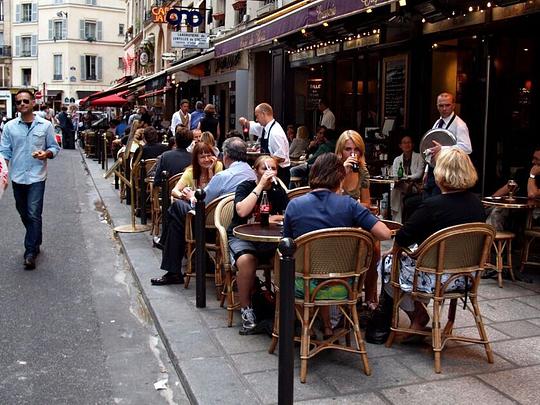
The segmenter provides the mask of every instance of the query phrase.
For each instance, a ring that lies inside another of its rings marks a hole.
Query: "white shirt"
[[[327,129],[331,129],[334,130],[335,128],[335,120],[336,122],[335,115],[329,110],[331,109],[327,108],[322,112],[322,115],[320,123],[321,126],[325,126]]]
[[[437,120],[433,126],[433,128],[438,128],[440,119],[443,119],[444,123],[442,128],[448,130],[456,136],[457,140],[456,145],[452,146],[460,149],[469,155],[472,151],[472,147],[469,135],[469,131],[467,126],[465,122],[458,116],[454,113],[446,118],[441,117]],[[455,118],[450,125],[447,129],[448,124],[452,119],[455,114]],[[441,148],[446,149],[451,147],[445,146]]]
[[[187,115],[187,121],[186,128],[190,130],[191,119],[191,115],[190,113],[186,113],[186,115],[183,114],[181,110],[179,110],[174,113],[171,119],[171,124],[170,128],[173,135],[174,137],[175,133],[175,130],[177,125],[182,124],[182,116],[186,117]]]
[[[411,160],[410,170],[411,174],[405,177],[408,179],[415,180],[421,179],[424,173],[424,161],[422,158],[421,154],[413,151],[412,153]],[[403,164],[403,153],[394,159],[393,164],[393,176],[397,178],[397,174],[400,164],[404,165]]]
[[[250,135],[255,135],[260,140],[264,128],[268,137],[268,146],[270,154],[271,155],[285,160],[281,162],[278,165],[283,168],[290,166],[289,151],[289,145],[287,137],[283,129],[279,123],[273,119],[264,127],[259,123],[254,121],[250,121]]]

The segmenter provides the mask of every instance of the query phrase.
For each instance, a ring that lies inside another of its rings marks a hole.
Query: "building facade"
[[[122,75],[124,67],[123,56],[123,48],[126,20],[125,4],[123,0],[14,0],[12,8],[13,20],[12,28],[13,60],[12,87],[16,88],[25,87],[32,87],[41,91],[44,99],[55,104],[61,104],[73,102],[90,94],[108,88]]]

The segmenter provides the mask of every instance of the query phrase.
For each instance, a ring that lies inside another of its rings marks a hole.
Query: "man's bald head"
[[[450,116],[454,111],[455,107],[454,98],[453,94],[448,92],[444,92],[439,94],[437,98],[437,108],[442,118],[446,118]]]
[[[255,115],[257,120],[261,125],[266,126],[273,118],[273,110],[271,106],[269,104],[265,103],[260,103],[255,109]]]

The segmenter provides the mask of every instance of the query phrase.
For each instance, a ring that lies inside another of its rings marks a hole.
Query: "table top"
[[[398,179],[394,177],[372,176],[374,177],[370,177],[370,183],[379,184],[392,184],[398,181]]]
[[[282,237],[283,226],[274,223],[270,223],[269,226],[262,227],[259,223],[254,223],[252,224],[245,224],[237,226],[233,229],[233,235],[240,239],[257,242],[266,242],[279,243]]]
[[[482,203],[486,206],[505,208],[516,209],[532,209],[540,207],[540,199],[529,199],[526,197],[514,197],[512,200],[505,196],[501,197],[486,197],[482,199]]]
[[[384,219],[380,221],[382,222],[388,227],[391,232],[392,236],[396,236],[395,235],[400,228],[401,230],[402,224],[396,221],[386,220]]]

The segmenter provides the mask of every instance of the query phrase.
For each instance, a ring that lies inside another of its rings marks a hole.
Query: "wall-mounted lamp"
[[[62,18],[66,18],[68,17],[68,13],[63,11],[59,11],[56,13],[57,17]]]

